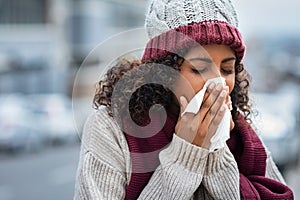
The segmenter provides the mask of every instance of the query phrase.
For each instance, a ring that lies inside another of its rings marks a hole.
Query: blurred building
[[[70,50],[68,46],[68,39],[66,33],[66,25],[70,11],[66,1],[58,0],[30,0],[26,1],[18,0],[6,0],[0,2],[0,70],[1,74],[0,85],[0,92],[20,92],[29,93],[63,91],[62,84],[58,75],[67,68],[70,58]]]
[[[127,1],[117,0],[3,0],[0,3],[0,93],[18,92],[27,93],[51,93],[55,92],[71,94],[74,75],[88,54],[98,45],[110,37],[123,31],[143,26],[147,0],[133,0]],[[247,67],[254,76],[257,88],[261,86],[265,86],[270,89],[284,77],[292,78],[299,82],[300,68],[299,37],[290,38],[288,33],[283,37],[280,33],[274,34],[262,33],[258,32],[254,38],[246,37],[246,42],[248,46],[246,60]],[[119,41],[115,45],[115,49],[127,45],[132,40],[124,38],[123,43]],[[266,84],[258,82],[266,80],[271,81]],[[258,33],[265,37],[258,39]],[[273,80],[278,80],[274,85]],[[270,75],[274,77],[267,79]],[[272,37],[277,34],[277,38]],[[106,54],[101,56],[105,58]]]
[[[292,83],[299,87],[300,85],[300,41],[298,36],[290,36],[286,35],[275,36],[271,35],[267,37],[258,36],[250,38],[246,41],[247,47],[247,54],[245,60],[245,65],[247,69],[253,77],[253,86],[256,91],[265,92],[273,92],[279,89],[286,84]]]
[[[145,9],[146,5],[146,0],[133,0],[129,1],[117,0],[73,0],[72,3],[73,6],[72,11],[72,15],[70,19],[72,29],[70,38],[72,38],[71,45],[73,57],[81,62],[82,58],[86,57],[89,52],[99,44],[110,37],[123,31],[129,29],[143,26]]]
[[[134,0],[129,1],[115,0],[9,0],[4,0],[0,2],[0,93],[20,92],[25,93],[50,93],[57,92],[70,94],[71,92],[73,77],[76,70],[91,50],[108,37],[119,32],[130,28],[143,26],[146,1]]]

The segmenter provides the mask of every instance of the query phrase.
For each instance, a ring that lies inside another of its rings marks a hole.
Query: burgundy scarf
[[[230,138],[227,142],[227,144],[235,158],[236,162],[237,162],[240,174],[240,191],[242,199],[261,199],[280,200],[284,199],[287,200],[294,199],[292,191],[288,187],[281,183],[272,179],[265,177],[266,167],[266,160],[267,156],[263,145],[259,138],[255,132],[241,114],[235,122],[235,127],[230,134]]]
[[[266,152],[260,140],[254,131],[243,117],[241,114],[235,122],[235,128],[231,131],[231,136],[227,143],[237,162],[240,174],[240,191],[242,199],[286,199],[288,200],[293,199],[293,193],[287,186],[277,181],[265,177],[266,165]],[[177,120],[177,115],[168,112],[167,120],[161,131],[151,137],[145,138],[138,138],[126,133],[125,134],[131,154],[132,164],[132,172],[129,184],[126,188],[126,199],[130,200],[137,199],[143,189],[147,184],[156,168],[159,164],[158,153],[171,142]],[[158,126],[162,126],[159,116],[158,116],[151,121]]]

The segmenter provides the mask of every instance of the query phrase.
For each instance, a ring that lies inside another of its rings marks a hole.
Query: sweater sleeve
[[[222,148],[209,154],[205,172],[204,175],[202,185],[203,188],[198,191],[206,191],[207,194],[203,196],[210,197],[208,199],[240,199],[239,177],[239,173],[238,169],[237,164],[232,154],[227,146]],[[198,199],[203,199],[202,197]]]
[[[239,182],[239,173],[236,161],[227,146],[211,153],[204,149],[191,144],[182,139],[176,135],[174,135],[173,140],[168,148],[164,150],[160,153],[160,160],[161,164],[152,177],[149,183],[143,191],[139,199],[189,199],[193,198],[198,199],[240,199]]]
[[[189,199],[193,198],[195,192],[201,184],[207,160],[208,154],[208,150],[198,147],[187,142],[183,139],[174,134],[173,139],[169,146],[165,149],[160,152],[159,156],[160,164],[152,176],[149,182],[144,189],[138,199],[181,199],[179,200]]]
[[[93,199],[98,200],[107,199],[111,200],[124,199],[125,195],[125,188],[129,178],[127,173],[130,168],[130,156],[126,141],[116,125],[110,118],[104,108],[100,108],[97,112],[90,116],[87,120],[84,127],[81,147],[80,158],[76,178],[74,199],[78,200],[81,199]]]

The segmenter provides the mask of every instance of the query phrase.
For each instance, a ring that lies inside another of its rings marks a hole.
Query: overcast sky
[[[273,33],[284,33],[296,35],[300,36],[300,1],[298,0],[241,0],[233,0],[237,10],[240,24],[239,26],[241,31],[243,35],[249,36],[263,34],[263,35]]]

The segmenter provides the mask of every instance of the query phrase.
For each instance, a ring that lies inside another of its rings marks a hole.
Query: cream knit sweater
[[[152,176],[149,182],[140,195],[139,199],[178,199],[182,200],[187,199],[220,199],[225,200],[236,199],[240,199],[239,182],[239,174],[236,161],[227,146],[209,154],[207,150],[191,144],[182,139],[174,134],[173,139],[168,147],[160,152],[159,156],[160,164]],[[106,108],[102,106],[93,114],[88,119],[84,127],[79,164],[77,174],[74,199],[88,199],[99,200],[106,199],[111,200],[124,199],[125,195],[125,187],[130,182],[131,162],[130,153],[126,139],[115,120],[108,115]],[[273,161],[268,152],[266,176],[284,183],[284,180]]]

